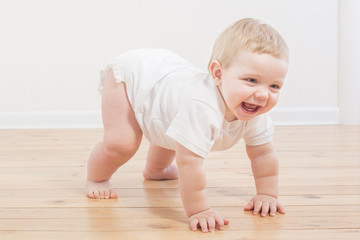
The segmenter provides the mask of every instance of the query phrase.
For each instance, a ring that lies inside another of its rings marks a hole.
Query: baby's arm
[[[218,229],[223,229],[224,225],[228,224],[228,221],[219,215],[215,210],[211,209],[207,199],[205,191],[206,183],[206,179],[205,172],[203,168],[203,163],[204,159],[190,151],[178,143],[176,149],[176,160],[178,167],[179,182],[180,192],[185,211],[187,215],[190,219],[191,229],[196,231],[199,225],[203,232],[214,231],[217,223]]]
[[[252,171],[254,176],[257,194],[254,198],[250,200],[249,204],[245,208],[245,210],[252,210],[255,215],[261,211],[261,216],[265,216],[269,211],[270,216],[274,216],[277,211],[281,213],[285,213],[285,211],[281,205],[278,200],[278,160],[275,149],[272,142],[263,145],[257,146],[246,146],[247,153],[251,161]]]

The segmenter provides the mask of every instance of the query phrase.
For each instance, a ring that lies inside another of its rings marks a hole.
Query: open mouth
[[[253,114],[257,112],[261,107],[262,106],[257,105],[244,102],[241,103],[241,104],[243,111],[249,114]]]

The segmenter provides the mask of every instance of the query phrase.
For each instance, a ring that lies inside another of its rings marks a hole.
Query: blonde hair
[[[250,18],[245,18],[232,24],[219,35],[215,42],[210,60],[208,66],[209,71],[212,61],[216,60],[220,62],[223,68],[229,67],[234,56],[239,49],[244,50],[248,50],[254,53],[271,55],[277,58],[288,60],[289,56],[289,50],[284,40],[278,32],[274,28],[269,25],[264,23],[259,20]]]

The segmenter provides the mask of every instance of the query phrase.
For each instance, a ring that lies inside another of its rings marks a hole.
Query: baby
[[[151,142],[143,174],[144,179],[154,180],[178,179],[182,202],[192,230],[200,229],[204,232],[214,231],[216,227],[222,230],[229,222],[210,206],[205,193],[206,181],[203,165],[204,160],[210,151],[227,150],[243,138],[246,144],[246,150],[250,159],[257,192],[244,209],[251,210],[255,214],[275,216],[276,212],[286,213],[278,200],[278,159],[272,142],[273,124],[266,113],[277,103],[288,67],[288,48],[282,37],[272,27],[257,20],[248,18],[236,22],[226,29],[216,40],[208,67],[209,73],[201,72],[190,63],[172,52],[162,49],[143,49],[127,52],[115,57],[101,73],[102,113],[104,128],[103,140],[93,150],[88,160],[87,194],[89,198],[105,199],[118,197],[109,181],[114,172],[135,154],[144,135]]]

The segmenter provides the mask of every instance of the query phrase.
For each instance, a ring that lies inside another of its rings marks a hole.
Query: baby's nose
[[[262,100],[267,100],[269,97],[269,95],[267,91],[262,89],[260,89],[255,93],[255,97]]]

